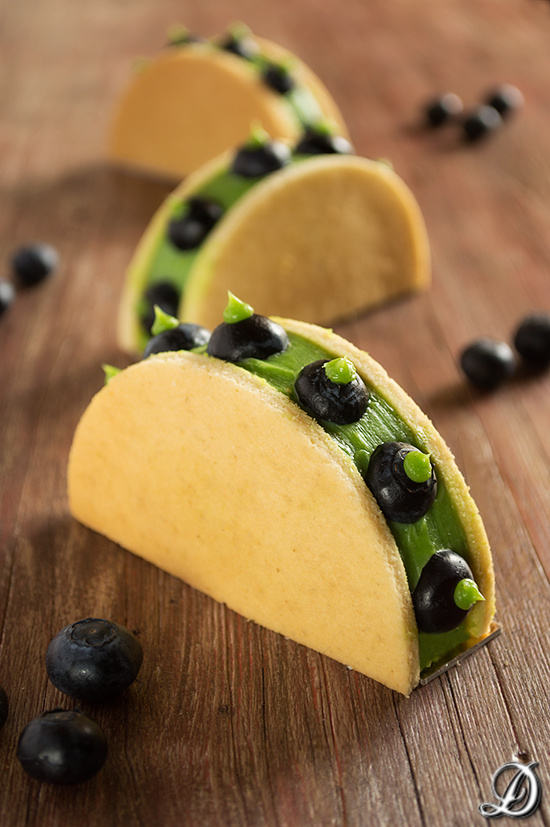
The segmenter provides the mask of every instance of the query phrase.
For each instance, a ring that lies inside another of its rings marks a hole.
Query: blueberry
[[[505,84],[493,90],[487,95],[486,100],[487,105],[492,107],[497,110],[502,117],[506,117],[514,111],[520,108],[523,104],[523,96],[521,92],[517,87],[507,84]]]
[[[415,481],[406,472],[406,460],[407,454],[420,451],[408,443],[396,442],[388,442],[378,445],[372,454],[365,475],[365,481],[386,519],[406,524],[414,523],[425,515],[433,503],[437,493],[437,480],[432,464],[428,464],[427,478],[420,482]]]
[[[150,339],[143,353],[142,359],[145,359],[152,354],[163,352],[173,351],[190,350],[208,343],[210,336],[210,331],[205,328],[195,324],[187,323],[183,323],[176,327],[162,332]]]
[[[289,148],[283,143],[276,140],[255,145],[245,145],[238,150],[233,161],[232,172],[243,177],[260,177],[279,170],[289,162],[291,154]]]
[[[8,715],[9,707],[9,703],[7,694],[1,685],[0,688],[0,730],[6,722]]]
[[[283,66],[275,64],[269,64],[262,73],[262,77],[267,86],[279,93],[283,95],[291,91],[295,86],[295,82],[288,70]]]
[[[295,393],[300,404],[306,411],[316,418],[338,424],[348,424],[358,421],[367,409],[369,394],[362,379],[357,375],[354,368],[351,380],[347,382],[335,382],[330,379],[324,366],[330,365],[329,360],[321,359],[307,365],[301,370],[296,379],[294,386]]]
[[[177,317],[179,305],[179,296],[178,292],[172,284],[166,281],[162,281],[151,285],[145,292],[143,297],[145,306],[140,315],[140,321],[145,331],[150,334],[155,318],[154,306],[157,305],[167,314]]]
[[[528,316],[522,321],[516,331],[514,338],[514,344],[524,361],[534,367],[547,367],[550,363],[550,314],[544,313],[536,313]]]
[[[46,668],[51,682],[62,692],[72,697],[95,701],[102,700],[116,694],[130,686],[137,676],[143,659],[143,653],[141,645],[135,636],[124,626],[105,620],[93,618],[88,618],[64,627],[51,641],[46,652]]]
[[[216,202],[205,198],[193,197],[188,200],[185,205],[187,209],[184,216],[170,220],[168,231],[168,235],[171,242],[176,248],[183,251],[193,249],[200,245],[223,214],[223,208]]]
[[[471,570],[465,560],[452,550],[441,550],[432,555],[424,567],[417,585],[412,594],[412,598],[417,624],[420,631],[430,633],[443,633],[456,628],[465,619],[469,610],[461,609],[455,602],[455,590],[460,581],[465,580],[473,581],[473,576]]]
[[[493,390],[513,374],[516,362],[513,352],[506,343],[490,338],[483,338],[474,342],[463,351],[460,358],[460,363],[463,371],[471,383],[478,388],[484,390]]]
[[[425,115],[428,125],[434,127],[438,127],[459,115],[463,109],[463,105],[461,100],[455,93],[446,93],[435,100],[429,102],[425,109]]]
[[[219,44],[220,48],[247,60],[252,60],[257,54],[259,50],[257,45],[253,39],[245,35],[229,34],[226,39]]]
[[[11,305],[15,298],[15,289],[12,283],[6,279],[0,278],[0,317]]]
[[[214,329],[210,338],[207,349],[209,355],[231,362],[238,362],[248,358],[264,359],[274,354],[284,351],[287,347],[289,342],[287,333],[281,326],[264,316],[254,314],[240,321],[231,323],[223,322]]]
[[[59,263],[59,258],[55,249],[47,244],[38,243],[25,246],[16,251],[12,257],[12,267],[15,275],[21,285],[27,287],[36,285],[56,270]]]
[[[462,124],[465,139],[471,142],[477,141],[485,137],[502,126],[502,118],[498,111],[491,106],[486,105],[482,105],[467,115]]]
[[[349,154],[353,152],[351,144],[342,136],[333,134],[323,130],[319,130],[314,127],[307,127],[301,139],[294,149],[295,153],[302,154]]]
[[[45,713],[34,719],[27,725],[21,734],[17,748],[17,756],[27,774],[36,780],[62,785],[76,784],[86,781],[98,772],[105,762],[107,755],[107,743],[104,733],[97,723],[78,710],[68,711],[54,710]]]

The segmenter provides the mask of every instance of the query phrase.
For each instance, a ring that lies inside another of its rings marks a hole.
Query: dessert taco
[[[119,314],[119,344],[129,352],[140,352],[148,341],[156,303],[171,315],[212,328],[222,315],[228,288],[248,297],[258,312],[297,317],[309,322],[328,324],[404,294],[426,288],[430,280],[429,246],[419,206],[403,181],[386,163],[353,156],[349,142],[325,122],[307,130],[292,148],[256,129],[245,145],[224,154],[190,176],[159,208],[142,238],[129,266]]]
[[[329,330],[301,322],[258,315],[231,295],[222,323],[212,333],[157,312],[155,332],[141,361],[114,375],[92,401],[78,425],[68,464],[69,505],[76,519],[247,617],[408,695],[424,675],[488,638],[494,612],[494,587],[491,554],[481,519],[450,451],[427,417],[372,358]]]
[[[108,151],[110,158],[118,163],[148,172],[180,179],[212,158],[245,140],[252,122],[258,122],[272,135],[294,142],[305,127],[327,118],[337,124],[340,131],[345,134],[346,128],[341,114],[326,88],[308,67],[288,51],[268,40],[253,36],[246,26],[237,25],[226,34],[209,40],[196,38],[181,27],[171,31],[168,46],[156,59],[138,62],[132,80],[120,99],[112,123]]]

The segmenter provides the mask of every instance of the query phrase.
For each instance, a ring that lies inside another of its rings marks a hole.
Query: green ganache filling
[[[146,282],[142,286],[143,291],[158,282],[169,282],[182,297],[189,274],[197,256],[204,244],[189,250],[179,250],[170,240],[166,231],[158,238],[156,248],[152,256]],[[226,212],[252,187],[263,178],[246,178],[235,174],[228,168],[219,172],[195,191],[187,196],[210,199],[218,203]],[[181,217],[185,209],[185,202],[175,203],[166,225],[167,228],[170,221]],[[140,348],[144,349],[151,336],[140,327]],[[136,310],[139,319],[146,308],[146,301],[140,298]]]
[[[426,515],[412,525],[387,521],[402,557],[411,593],[417,584],[424,565],[436,551],[448,548],[459,554],[468,562],[470,556],[466,536],[448,492],[436,469],[438,484],[436,499]],[[429,450],[380,393],[369,386],[370,397],[366,412],[359,421],[348,425],[338,425],[324,421],[320,424],[352,459],[361,473],[365,472],[372,452],[380,443],[395,441],[408,443],[423,451]],[[276,389],[295,401],[294,383],[299,372],[305,365],[320,359],[334,358],[322,348],[299,336],[288,333],[290,344],[286,350],[263,360],[250,358],[239,362],[238,366],[265,379]],[[457,628],[449,632],[434,634],[419,632],[419,648],[420,670],[426,669],[443,658],[448,659],[456,648],[470,637],[467,618]]]
[[[151,260],[147,281],[144,287],[163,281],[169,281],[182,294],[190,270],[198,253],[202,248],[202,244],[192,250],[179,250],[170,240],[166,232],[159,237],[156,248]],[[196,197],[214,200],[227,212],[248,190],[262,178],[246,178],[232,173],[230,169],[225,169],[217,174],[193,193],[189,193],[187,197]],[[167,225],[171,220],[179,218],[183,215],[185,208],[184,201],[174,205],[168,220]]]
[[[176,290],[181,298],[184,292],[186,283],[195,260],[209,237],[195,248],[190,250],[179,250],[169,239],[167,229],[170,221],[181,217],[185,210],[185,201],[174,204],[166,224],[165,230],[159,237],[151,259],[146,281],[142,286],[142,292],[158,282],[169,282]],[[187,194],[186,198],[196,197],[214,200],[223,208],[225,214],[247,191],[267,177],[247,178],[233,173],[230,166],[216,174],[195,191]],[[144,349],[151,336],[140,326],[139,337],[139,348]],[[142,297],[138,302],[136,309],[137,317],[141,318],[148,304]],[[293,154],[289,164],[300,162],[311,156],[300,154]]]

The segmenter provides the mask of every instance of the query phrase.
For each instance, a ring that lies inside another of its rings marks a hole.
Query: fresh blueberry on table
[[[27,774],[36,780],[61,785],[77,784],[88,780],[100,770],[107,758],[107,743],[104,733],[97,723],[78,710],[66,711],[60,709],[47,712],[32,720],[21,733],[17,748],[17,756]]]
[[[472,142],[478,141],[499,129],[503,123],[501,115],[494,107],[487,105],[481,105],[465,116],[462,127],[465,140]]]
[[[59,257],[57,252],[52,246],[41,243],[37,243],[22,247],[13,254],[12,259],[12,267],[14,274],[21,286],[28,287],[36,285],[42,281],[57,269],[59,262]]]
[[[550,314],[546,313],[531,314],[521,321],[514,335],[514,344],[522,359],[529,365],[536,368],[542,368],[550,365]]]
[[[143,660],[143,652],[140,642],[126,627],[104,619],[88,618],[64,627],[50,642],[46,654],[46,669],[51,682],[62,692],[72,697],[94,701],[100,701],[117,694],[131,685],[137,676]]]
[[[493,390],[501,384],[512,375],[515,369],[516,361],[513,351],[506,343],[492,338],[485,337],[474,342],[464,349],[460,358],[461,367],[466,376],[473,385],[482,390]]]
[[[503,118],[507,117],[513,112],[519,109],[523,104],[524,100],[523,95],[518,88],[509,84],[504,84],[490,91],[486,97],[486,104],[496,109]]]
[[[0,278],[0,316],[11,306],[15,298],[15,289],[12,283],[6,279]]]
[[[453,93],[446,93],[428,103],[425,107],[425,117],[429,126],[434,127],[439,127],[453,119],[461,113],[463,109],[463,104],[459,96]]]

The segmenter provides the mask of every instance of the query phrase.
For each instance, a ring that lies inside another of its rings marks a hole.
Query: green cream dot
[[[182,25],[177,24],[170,27],[167,32],[168,41],[173,45],[183,44],[187,42],[189,37],[190,32],[188,28]]]
[[[224,321],[228,324],[236,323],[244,320],[252,316],[254,312],[253,308],[249,305],[243,302],[235,296],[228,290],[228,303],[224,311],[223,316]]]
[[[240,40],[252,36],[252,30],[245,23],[240,21],[237,21],[229,25],[227,30],[230,36],[235,40]]]
[[[334,135],[338,133],[338,126],[335,122],[325,118],[322,118],[315,122],[314,127],[316,133],[320,135],[329,136]]]
[[[351,361],[345,357],[340,357],[327,362],[324,367],[327,378],[334,383],[339,384],[348,384],[354,380],[357,375],[355,367]]]
[[[251,149],[258,149],[266,145],[271,139],[270,135],[265,131],[259,122],[252,124],[250,133],[246,143],[246,148]]]
[[[466,611],[470,609],[476,602],[485,600],[474,581],[468,578],[465,578],[458,583],[454,592],[454,602],[459,608]]]
[[[107,364],[103,364],[102,367],[104,371],[105,375],[105,385],[116,375],[121,372],[121,369],[111,365]]]
[[[430,455],[419,451],[410,451],[405,455],[403,467],[406,474],[411,480],[417,483],[423,483],[430,479],[432,472],[432,468],[430,460]]]
[[[154,305],[155,319],[151,328],[151,333],[155,336],[161,333],[178,327],[180,323],[178,319],[166,313],[158,305]]]

